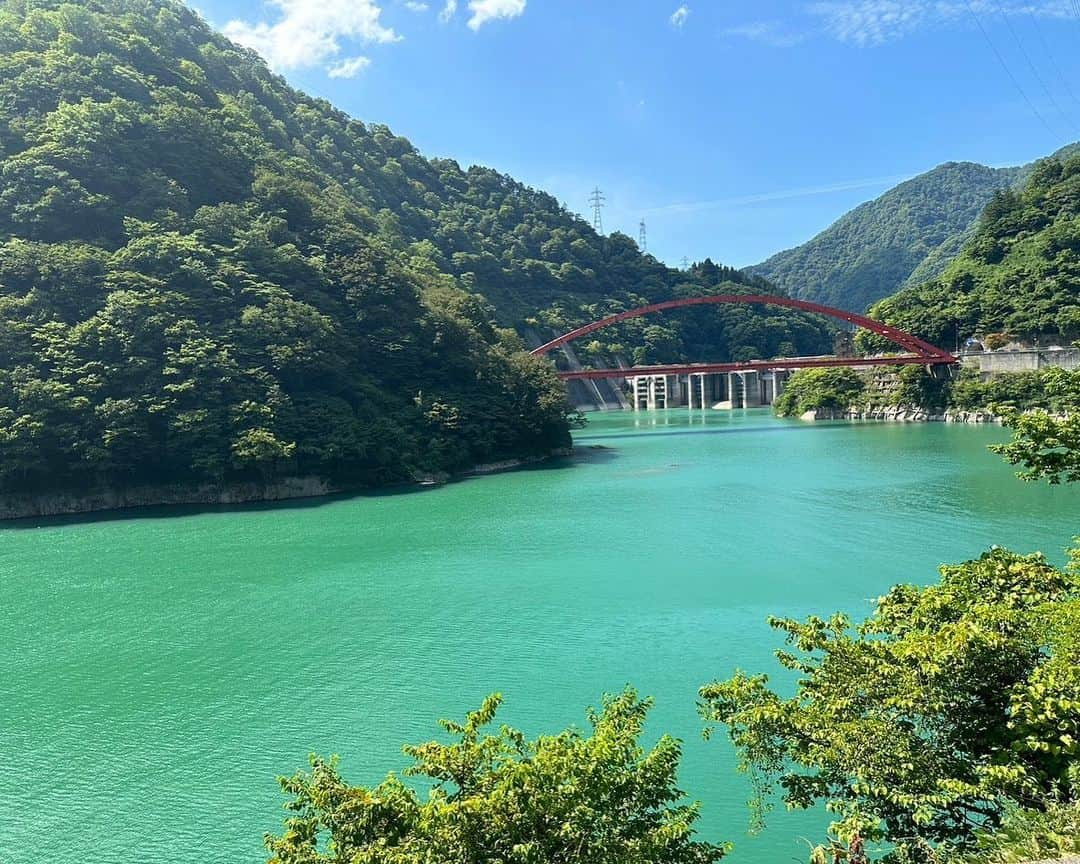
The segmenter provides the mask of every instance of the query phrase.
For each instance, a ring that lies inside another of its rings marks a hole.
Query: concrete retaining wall
[[[985,376],[1001,373],[1010,373],[1030,371],[1056,367],[1071,370],[1080,369],[1080,349],[1070,348],[1061,350],[1040,349],[976,352],[962,354],[960,359],[963,365],[976,369]]]

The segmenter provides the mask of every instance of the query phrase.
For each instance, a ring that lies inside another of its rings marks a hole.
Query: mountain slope
[[[748,270],[767,279],[794,296],[860,312],[875,301],[895,291],[918,271],[924,279],[937,275],[958,249],[958,239],[972,224],[996,191],[1016,181],[1020,169],[994,169],[972,163],[947,163],[894,187],[878,198],[857,207],[807,243],[775,255]]]
[[[1037,163],[1022,189],[1000,191],[987,206],[970,241],[940,277],[917,287],[907,288],[871,307],[871,316],[940,345],[950,346],[969,337],[1001,332],[1013,337],[1067,342],[1080,337],[1080,152],[1063,159],[1051,158]],[[858,336],[864,348],[880,347],[869,334]]]
[[[998,189],[1023,186],[1037,163],[1016,167],[994,169],[973,163],[947,163],[903,183],[874,200],[855,208],[807,243],[779,253],[746,271],[766,278],[789,294],[858,312],[903,287],[917,286],[940,275],[975,233],[979,215]],[[1063,160],[1080,151],[1080,141],[1063,147],[1047,158]]]

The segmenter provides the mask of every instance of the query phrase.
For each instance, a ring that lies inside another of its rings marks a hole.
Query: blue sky
[[[647,220],[649,251],[675,265],[685,256],[744,266],[808,239],[853,206],[940,162],[963,159],[1001,166],[1029,161],[1080,138],[1080,0],[686,0],[271,0],[195,0],[196,7],[211,24],[258,50],[296,87],[326,98],[358,119],[387,124],[426,154],[490,166],[547,191],[590,218],[587,196],[596,184],[607,196],[603,227],[637,236],[639,220]]]

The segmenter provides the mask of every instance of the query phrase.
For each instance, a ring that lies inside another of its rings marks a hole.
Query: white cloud
[[[345,59],[327,68],[327,73],[330,78],[349,79],[354,77],[365,69],[371,64],[371,60],[364,56],[356,56],[356,57]]]
[[[416,12],[424,12],[428,11],[430,7],[428,3],[424,2],[418,2],[418,0],[405,0],[404,6],[411,11]]]
[[[222,29],[229,38],[260,53],[275,70],[285,70],[321,65],[335,59],[342,52],[340,39],[354,39],[364,42],[385,43],[398,41],[400,37],[390,28],[383,26],[380,21],[381,9],[374,0],[269,0],[269,4],[279,10],[280,16],[275,23],[232,20]]]
[[[470,29],[477,31],[487,22],[500,19],[509,19],[517,17],[524,13],[526,6],[526,0],[469,0],[468,9],[473,14],[466,24]]]
[[[440,22],[446,23],[452,19],[457,12],[458,4],[457,0],[447,0],[439,15]]]
[[[675,28],[680,29],[683,27],[690,14],[690,10],[687,4],[681,4],[670,17],[670,22]]]

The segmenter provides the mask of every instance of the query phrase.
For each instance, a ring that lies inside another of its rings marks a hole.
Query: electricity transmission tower
[[[639,250],[644,254],[647,250],[647,237],[646,224],[644,219],[641,219],[639,226]]]
[[[682,266],[684,270],[689,269],[690,262],[688,256],[683,256],[681,260]]]
[[[600,189],[597,186],[590,195],[589,202],[593,208],[593,226],[598,234],[603,234],[601,211],[604,205],[606,199]]]

